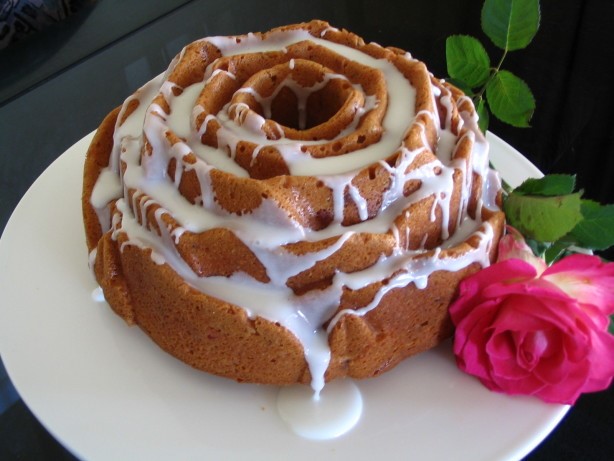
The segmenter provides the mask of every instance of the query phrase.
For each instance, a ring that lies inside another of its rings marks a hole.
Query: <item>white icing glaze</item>
[[[309,439],[322,440],[336,438],[346,433],[356,425],[361,417],[363,404],[359,389],[352,380],[338,380],[328,384],[321,394],[317,397],[304,386],[299,385],[280,388],[277,400],[278,411],[282,418],[296,434]]]
[[[103,230],[111,228],[115,240],[121,232],[127,236],[125,244],[151,250],[151,259],[158,264],[168,264],[186,283],[203,292],[241,307],[253,318],[257,316],[279,323],[292,331],[301,342],[312,377],[312,387],[318,395],[324,386],[324,376],[330,360],[328,334],[343,315],[363,315],[375,307],[390,290],[414,283],[420,290],[427,286],[429,275],[438,270],[458,271],[476,262],[486,267],[493,229],[478,217],[470,219],[466,212],[474,172],[484,179],[482,204],[496,210],[497,177],[488,168],[488,146],[478,130],[476,117],[463,116],[466,134],[474,146],[471,165],[455,156],[458,137],[451,129],[451,96],[433,85],[433,102],[437,98],[446,109],[446,119],[441,127],[438,115],[428,113],[437,126],[438,134],[437,146],[429,146],[423,125],[424,148],[412,150],[403,147],[403,139],[415,116],[415,91],[399,70],[387,60],[377,59],[354,49],[313,37],[303,30],[270,34],[266,41],[252,34],[242,37],[240,43],[233,37],[217,37],[205,39],[219,48],[224,56],[284,48],[303,40],[309,40],[381,72],[385,77],[389,98],[380,141],[364,148],[339,156],[315,159],[301,151],[303,145],[321,143],[325,140],[296,142],[285,138],[270,140],[262,131],[273,97],[263,98],[253,88],[245,87],[239,91],[251,94],[263,107],[264,117],[248,109],[247,105],[227,103],[218,114],[209,114],[198,130],[195,121],[205,110],[195,102],[209,81],[221,72],[234,79],[230,72],[208,68],[203,81],[182,89],[165,79],[180,61],[182,54],[172,62],[168,70],[147,84],[126,100],[115,128],[114,145],[109,166],[102,170],[91,197],[91,203],[97,211]],[[252,141],[257,146],[252,155],[253,163],[264,146],[273,145],[281,154],[293,175],[315,176],[333,192],[333,222],[324,229],[314,231],[297,223],[271,199],[263,198],[259,207],[240,217],[225,210],[217,203],[210,173],[217,169],[239,177],[248,177],[247,171],[235,163],[236,147],[240,140]],[[265,267],[270,283],[261,283],[241,272],[228,277],[199,277],[179,255],[176,245],[186,231],[197,233],[215,228],[228,228],[245,244]],[[353,236],[362,233],[390,233],[397,243],[393,253],[368,268],[352,273],[337,272],[328,288],[297,296],[287,285],[289,279],[335,253]],[[409,250],[409,226],[401,233],[395,222],[397,216],[409,217],[408,205],[433,196],[431,219],[441,218],[443,248],[450,248],[472,235],[478,237],[479,245],[456,257],[442,255],[441,249],[425,250],[426,234],[417,250]],[[368,203],[352,181],[363,167],[378,163],[389,173],[390,184],[375,215],[369,216]],[[360,309],[337,311],[344,287],[356,289],[388,279],[368,305]],[[322,82],[306,90],[289,78],[277,88],[290,87],[299,97],[300,124],[304,125],[304,105],[309,92],[321,87],[331,79],[347,77],[328,73]],[[318,241],[335,237],[334,243],[319,251],[299,256],[283,249],[282,245],[304,241]],[[185,171],[194,171],[202,193],[193,205],[177,190]],[[341,138],[356,128],[361,116],[380,104],[373,95],[364,95],[364,105],[356,109],[354,119],[335,139]],[[450,224],[455,171],[463,176],[457,222]],[[201,140],[213,118],[222,126],[217,132],[218,149],[203,145]],[[356,207],[360,221],[350,226],[342,226],[346,194]],[[439,157],[415,169],[409,167],[425,149],[435,151]],[[147,226],[147,210],[156,205],[155,218],[159,234]],[[404,185],[414,178],[422,183],[418,190],[405,197]],[[170,213],[180,226],[169,230],[161,217]],[[170,111],[151,101],[159,94],[165,98]],[[129,116],[124,117],[129,103],[136,99],[140,104]],[[384,160],[396,151],[399,155],[393,167]],[[141,156],[145,135],[152,154]],[[175,160],[174,177],[166,177],[170,160]],[[106,204],[115,202],[118,212],[111,217]],[[182,140],[171,145],[166,136],[173,133]],[[191,153],[199,159],[195,164],[184,161]],[[127,190],[137,190],[128,201]],[[355,91],[364,92],[360,85],[353,85]],[[296,63],[291,59],[288,65],[293,69]],[[449,227],[457,229],[449,236]],[[327,331],[322,327],[329,320]]]
[[[101,287],[98,287],[93,290],[91,295],[92,299],[96,302],[104,302],[105,300],[104,294]]]

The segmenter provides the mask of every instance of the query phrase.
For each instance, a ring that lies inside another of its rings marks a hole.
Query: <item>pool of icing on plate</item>
[[[277,398],[277,408],[280,416],[297,435],[310,439],[319,440],[331,439],[343,435],[352,429],[358,422],[361,416],[363,407],[362,395],[356,383],[349,379],[341,379],[330,382],[326,385],[319,395],[315,395],[309,387],[302,385],[296,385],[281,388]]]

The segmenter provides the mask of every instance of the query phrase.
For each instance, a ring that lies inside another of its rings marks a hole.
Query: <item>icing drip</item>
[[[280,90],[289,89],[296,95],[300,129],[306,128],[306,107],[309,95],[325,87],[330,81],[340,80],[362,95],[363,104],[355,107],[353,118],[332,140],[340,140],[355,130],[363,116],[384,103],[344,76],[328,72],[318,83],[306,88],[289,78],[280,83],[273,94],[264,98],[253,87],[242,87],[236,92],[251,95],[262,108],[262,116],[243,103],[227,103],[216,113],[207,115],[198,128],[197,121],[206,109],[197,102],[209,83],[219,76],[236,80],[233,72],[208,66],[201,81],[182,89],[167,79],[183,57],[183,51],[171,64],[168,70],[141,88],[123,104],[115,129],[113,149],[108,167],[102,169],[91,198],[104,230],[111,229],[113,239],[126,236],[121,251],[128,245],[151,250],[151,259],[157,264],[167,264],[191,287],[243,308],[251,318],[261,317],[283,325],[301,341],[312,378],[312,387],[319,396],[330,359],[328,335],[342,316],[367,314],[391,290],[413,284],[420,289],[426,288],[430,274],[436,271],[458,271],[476,262],[486,267],[494,230],[479,216],[469,217],[466,210],[472,192],[474,174],[483,179],[481,205],[496,211],[497,176],[488,169],[488,145],[477,129],[477,117],[465,113],[454,128],[452,124],[453,103],[450,91],[432,85],[433,111],[415,113],[415,90],[401,71],[391,61],[375,58],[363,52],[313,36],[302,30],[270,33],[265,40],[251,33],[241,38],[219,37],[203,39],[218,48],[223,56],[281,50],[306,39],[381,73],[385,78],[388,97],[380,141],[341,155],[319,158],[306,154],[302,148],[332,141],[322,139],[294,141],[283,136],[283,128],[277,125],[276,139],[269,139],[262,129],[272,113],[272,104]],[[274,147],[282,157],[291,175],[314,177],[331,191],[333,222],[318,230],[303,226],[272,198],[262,196],[258,206],[246,213],[229,212],[220,205],[212,174],[220,171],[237,178],[249,178],[248,171],[237,163],[237,150],[240,141],[254,143],[250,166],[254,165],[266,147]],[[217,228],[229,229],[256,257],[264,267],[269,280],[266,284],[238,271],[230,276],[198,276],[176,250],[185,232],[198,233]],[[396,243],[391,255],[381,255],[377,263],[353,272],[336,271],[329,286],[297,295],[289,286],[289,280],[335,254],[354,237],[368,233],[390,234]],[[412,205],[431,198],[430,220],[441,222],[440,249],[426,249],[428,235],[424,235],[417,249],[410,246],[410,225],[400,228],[395,221],[400,215],[409,223]],[[375,209],[354,181],[368,165],[378,166],[388,177],[389,183]],[[344,288],[355,290],[387,280],[364,308],[338,310]],[[411,149],[403,144],[409,128],[424,113],[433,121],[437,132],[434,146],[429,140],[425,124],[421,124],[422,147]],[[193,174],[202,192],[191,202],[180,193],[180,185],[185,174]],[[327,239],[333,241],[318,251],[296,254],[284,246],[301,242],[318,242]],[[479,243],[457,257],[444,251],[465,240],[473,235]],[[470,162],[457,157],[457,147],[463,139],[474,144]],[[211,122],[217,122],[216,149],[201,142]],[[358,217],[356,223],[344,224],[347,203],[354,205]],[[419,180],[420,187],[407,193],[407,183]],[[460,195],[458,209],[451,210],[455,193]],[[441,123],[437,104],[445,109],[446,115]],[[429,151],[437,154],[415,167]],[[168,214],[177,224],[171,227],[163,218]],[[292,70],[299,64],[291,58],[286,65]],[[115,203],[116,211],[111,217],[109,203]],[[169,178],[170,162],[175,170]],[[91,265],[97,256],[92,252]]]
[[[101,287],[97,287],[97,288],[93,290],[91,296],[93,301],[94,300],[96,302],[104,302],[105,300],[105,298],[102,290]]]

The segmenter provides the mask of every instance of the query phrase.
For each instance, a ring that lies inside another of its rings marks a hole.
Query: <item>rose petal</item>
[[[491,373],[499,378],[510,379],[514,380],[527,378],[531,375],[530,370],[525,369],[517,359],[517,351],[514,346],[513,340],[509,334],[502,333],[497,335],[493,335],[493,337],[486,346],[490,360],[491,368]]]
[[[519,379],[512,379],[498,375],[494,373],[492,375],[492,381],[504,392],[511,395],[534,395],[544,389],[547,385],[541,381],[534,375],[529,374]]]
[[[516,357],[517,361],[526,369],[531,371],[535,370],[537,366],[544,358],[545,353],[550,349],[549,344],[549,339],[543,329],[531,332],[522,332],[515,335],[515,340],[517,352]]]
[[[567,352],[563,344],[568,337],[554,328],[543,333],[547,338],[548,346],[540,358],[540,361],[534,369],[534,373],[540,380],[549,385],[555,385],[559,382],[563,381],[569,373],[568,366],[568,357]]]
[[[449,308],[449,312],[453,322],[456,325],[467,316],[474,306],[478,305],[490,298],[497,298],[497,294],[491,294],[489,290],[494,280],[497,285],[501,285],[499,281],[513,280],[511,281],[529,280],[535,278],[536,274],[535,269],[530,265],[518,260],[508,260],[501,263],[497,263],[486,268],[464,279],[459,286],[459,295]],[[500,289],[502,293],[506,293],[504,284]]]
[[[573,300],[565,292],[561,290],[555,285],[543,279],[529,279],[527,280],[518,280],[513,282],[497,283],[491,283],[489,286],[482,288],[480,295],[483,298],[500,298],[512,295],[521,295],[537,299],[548,298],[558,302],[567,303]]]
[[[486,353],[480,345],[488,341],[489,332],[488,327],[491,322],[490,318],[494,312],[489,306],[478,306],[466,319],[458,325],[454,339],[454,352],[457,358],[457,362],[460,368],[470,374],[483,377],[489,375],[487,370],[489,361]]]
[[[576,369],[574,374],[570,374],[564,379],[558,382],[554,385],[548,385],[544,386],[538,391],[533,394],[540,398],[546,402],[550,403],[573,404],[582,393],[587,380],[589,365],[587,363],[579,369]]]
[[[592,342],[592,348],[591,361],[592,365],[589,379],[585,387],[584,392],[592,392],[606,389],[611,384],[614,373],[614,336],[604,331],[593,331]]]
[[[539,290],[531,291],[529,287],[521,287],[529,289],[528,294],[523,293],[517,294],[509,294],[501,304],[501,309],[494,323],[499,327],[517,331],[536,331],[554,327],[567,333],[573,333],[575,326],[573,311],[574,305],[569,306],[570,298],[561,298],[555,293]]]
[[[536,278],[537,274],[535,267],[522,260],[516,259],[510,259],[496,263],[478,272],[467,278],[482,287],[488,286],[494,282],[509,283],[515,283],[524,280],[528,280]]]
[[[545,271],[542,278],[556,285],[571,297],[576,299],[579,303],[593,305],[607,315],[614,314],[614,263],[603,263],[599,257],[581,254],[574,254],[560,260]]]
[[[531,265],[535,268],[537,275],[538,275],[545,271],[547,266],[544,260],[535,256],[532,250],[526,243],[521,233],[511,226],[506,226],[506,234],[500,240],[498,248],[498,261],[503,261],[511,259],[519,259]]]

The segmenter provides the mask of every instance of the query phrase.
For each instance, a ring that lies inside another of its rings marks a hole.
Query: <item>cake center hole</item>
[[[269,118],[282,125],[297,130],[307,130],[327,122],[342,108],[352,90],[351,86],[346,80],[336,79],[328,79],[320,89],[306,88],[291,84],[283,86],[271,101]]]
[[[245,103],[250,109],[266,119],[271,120],[284,127],[299,131],[305,131],[326,123],[341,110],[356,91],[347,79],[314,62],[300,59],[296,59],[258,72],[245,82],[241,90],[234,95],[232,103]]]

